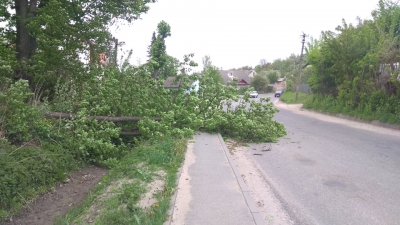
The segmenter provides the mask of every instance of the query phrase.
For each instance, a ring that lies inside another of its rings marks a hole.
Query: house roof
[[[248,70],[221,70],[219,71],[224,81],[224,83],[225,85],[233,80],[233,78],[237,78],[238,80],[238,82],[244,81],[248,84],[250,84],[251,78],[253,75],[254,71]]]
[[[179,88],[180,83],[179,81],[175,81],[176,79],[176,77],[168,77],[164,82],[164,88]]]
[[[178,82],[177,77],[168,77],[164,82],[164,88],[172,88],[177,89],[181,85],[181,81],[179,81]],[[196,81],[190,81],[189,85],[190,84],[191,85]]]

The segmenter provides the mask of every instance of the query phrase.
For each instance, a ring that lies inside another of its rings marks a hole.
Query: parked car
[[[250,98],[258,98],[258,92],[256,91],[252,91],[250,94]]]
[[[283,91],[276,91],[275,93],[275,97],[280,97],[282,95]]]

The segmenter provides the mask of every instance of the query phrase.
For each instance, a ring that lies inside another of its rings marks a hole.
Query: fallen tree
[[[143,117],[121,117],[101,116],[87,116],[88,119],[95,119],[99,121],[118,122],[137,122],[143,119]],[[76,114],[72,114],[59,112],[49,112],[45,114],[47,115],[46,116],[55,118],[60,119],[71,119],[77,116]],[[161,121],[161,118],[159,117],[151,117],[148,119],[156,121]]]

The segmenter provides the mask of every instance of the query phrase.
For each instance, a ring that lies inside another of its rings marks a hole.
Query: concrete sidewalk
[[[260,225],[265,223],[255,206],[254,201],[251,197],[248,189],[241,177],[221,136],[202,133],[197,133],[194,138],[196,142],[189,147],[179,182],[179,188],[173,201],[173,207],[170,212],[170,219],[164,224],[179,225],[237,225]]]

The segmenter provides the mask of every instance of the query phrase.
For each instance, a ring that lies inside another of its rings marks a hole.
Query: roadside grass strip
[[[136,148],[123,159],[120,162],[116,167],[111,169],[108,173],[88,195],[87,197],[79,207],[71,209],[68,214],[60,218],[56,219],[55,224],[59,225],[76,224],[132,224],[151,225],[162,224],[166,221],[171,199],[176,187],[177,175],[178,170],[184,159],[184,155],[187,145],[187,140],[184,138],[179,139],[165,138],[145,142],[141,146]]]
[[[284,92],[280,98],[279,99],[279,100],[288,104],[296,104],[305,103],[308,99],[312,97],[312,95],[300,92],[298,94],[298,99],[296,102],[295,98],[296,94],[295,92]]]

